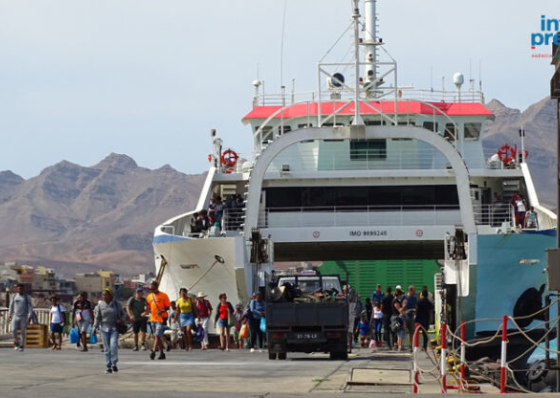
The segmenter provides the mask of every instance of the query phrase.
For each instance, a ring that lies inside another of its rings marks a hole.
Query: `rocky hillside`
[[[124,155],[112,154],[93,167],[84,167],[64,161],[45,169],[39,176],[26,180],[8,171],[0,173],[0,217],[2,228],[0,239],[0,261],[13,260],[50,266],[63,270],[68,274],[99,267],[116,270],[125,275],[146,271],[153,267],[151,244],[154,227],[163,221],[177,214],[194,208],[204,176],[200,175],[185,175],[168,166],[155,170],[138,167],[134,160]]]
[[[84,167],[64,161],[45,169],[39,176],[26,180],[9,171],[0,172],[0,262],[12,260],[54,267],[68,275],[78,272],[101,268],[115,270],[126,276],[154,269],[151,243],[154,228],[166,219],[194,208],[204,179],[204,175],[185,175],[168,166],[155,170],[139,167],[134,160],[124,155],[112,154],[93,167]],[[556,138],[556,115],[553,101],[545,99],[522,111],[508,108],[495,99],[486,105],[496,114],[496,119],[483,134],[486,154],[495,153],[503,144],[520,145],[519,128],[524,125],[526,132],[525,146],[529,152],[528,161],[543,203],[555,208]]]
[[[542,203],[552,208],[556,208],[556,188],[555,184],[556,176],[556,135],[557,129],[555,101],[545,98],[524,111],[508,108],[498,100],[492,100],[486,105],[496,116],[495,121],[489,125],[483,136],[483,142],[486,154],[495,153],[503,144],[516,145],[521,150],[521,140],[519,136],[519,129],[523,126],[525,133],[524,145],[529,155],[527,161],[529,165],[535,185],[539,192],[539,198]]]

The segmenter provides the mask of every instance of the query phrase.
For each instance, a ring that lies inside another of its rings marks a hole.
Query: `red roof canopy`
[[[457,103],[429,102],[433,106],[449,116],[467,116],[472,115],[481,116],[493,116],[492,112],[480,103]],[[283,117],[285,119],[318,115],[319,104],[315,102],[307,104],[298,104],[291,106],[280,112],[274,117],[275,119]],[[416,101],[397,101],[397,112],[400,114],[424,114],[431,115],[440,113],[427,104]],[[363,115],[373,115],[381,113],[392,114],[395,112],[395,101],[368,101],[366,105],[363,101],[360,106],[360,113]],[[243,120],[260,119],[266,119],[283,107],[281,106],[257,106],[244,117]],[[341,108],[347,103],[341,101],[339,102],[325,102],[321,103],[321,114],[328,115]],[[341,115],[353,115],[355,111],[355,103],[353,102],[337,114]]]

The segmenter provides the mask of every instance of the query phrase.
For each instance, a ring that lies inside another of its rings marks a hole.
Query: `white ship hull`
[[[247,286],[246,275],[251,273],[246,273],[244,267],[244,252],[243,240],[241,236],[220,238],[174,240],[166,242],[154,243],[157,271],[161,265],[161,255],[167,262],[160,283],[160,290],[166,292],[173,301],[179,297],[179,288],[184,287],[189,288],[189,294],[195,295],[199,292],[204,292],[214,308],[218,305],[218,294],[225,293],[232,304],[247,302]],[[225,263],[216,262],[215,255],[222,257]],[[210,332],[214,333],[213,322],[210,322]]]

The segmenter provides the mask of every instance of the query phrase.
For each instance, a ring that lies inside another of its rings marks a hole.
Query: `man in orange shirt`
[[[169,298],[165,293],[159,291],[157,282],[153,281],[150,285],[151,293],[147,296],[146,301],[147,311],[146,309],[145,315],[149,314],[151,315],[150,319],[154,336],[154,344],[152,348],[152,352],[150,354],[150,359],[154,360],[157,351],[160,350],[160,355],[157,359],[162,360],[166,358],[163,349],[163,341],[162,341],[164,329],[164,318],[167,318],[167,312],[171,305]]]

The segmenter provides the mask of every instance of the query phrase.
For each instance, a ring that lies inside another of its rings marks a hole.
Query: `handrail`
[[[0,334],[6,334],[10,333],[11,329],[11,324],[8,320],[8,312],[9,312],[8,308],[2,308],[0,311]],[[32,308],[37,316],[38,323],[45,325],[50,325],[50,317],[51,313],[49,308]],[[63,311],[66,313],[67,311]]]
[[[376,87],[376,91],[383,92],[388,92],[401,91],[399,100],[413,99],[419,97],[424,101],[445,102],[449,99],[453,99],[449,102],[472,103],[484,103],[484,95],[482,91],[478,90],[470,90],[462,91],[460,95],[460,102],[457,91],[426,89],[417,89],[410,87],[381,87]],[[276,106],[299,102],[315,101],[318,96],[317,91],[304,91],[300,92],[278,93],[263,94],[261,93],[253,97],[253,103],[257,106]],[[321,90],[321,95],[327,97],[333,92],[327,90]],[[305,98],[298,101],[291,101],[295,98]],[[354,95],[351,93],[347,93],[349,97]]]
[[[364,225],[377,226],[384,225],[388,226],[425,225],[453,225],[460,221],[459,210],[459,204],[453,205],[396,205],[316,206],[282,207],[269,207],[259,213],[259,228],[274,228],[274,224],[281,223],[283,227],[289,226],[293,227],[314,226],[341,226]],[[491,205],[476,205],[474,210],[476,225],[486,225],[496,228],[501,227],[504,222],[511,226],[513,225],[513,214],[510,206],[498,207]]]

